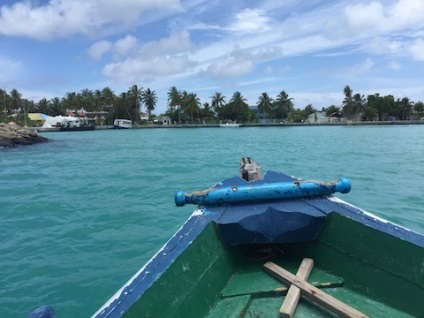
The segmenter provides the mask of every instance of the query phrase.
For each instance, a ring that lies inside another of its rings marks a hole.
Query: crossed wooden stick
[[[272,262],[267,262],[264,266],[265,271],[275,278],[290,286],[290,287],[283,303],[280,309],[280,316],[285,318],[292,317],[299,301],[301,294],[310,300],[315,302],[324,308],[336,314],[340,317],[361,318],[367,318],[367,316],[355,309],[340,301],[307,282],[308,277],[312,270],[314,263],[312,259],[304,258],[296,274],[296,276]]]

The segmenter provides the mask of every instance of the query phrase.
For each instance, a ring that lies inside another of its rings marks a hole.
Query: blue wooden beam
[[[242,203],[260,201],[289,199],[329,195],[336,192],[347,193],[351,190],[350,180],[346,178],[342,178],[337,182],[333,181],[329,182],[305,181],[282,182],[266,183],[248,183],[244,185],[219,187],[187,194],[183,192],[177,192],[175,195],[175,202],[177,206],[183,206],[186,204],[209,205],[216,205]]]

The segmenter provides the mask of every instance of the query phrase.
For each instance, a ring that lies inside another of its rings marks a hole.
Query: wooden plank
[[[298,287],[301,291],[304,296],[320,305],[324,308],[336,314],[340,317],[359,318],[364,318],[369,317],[355,309],[329,295],[312,285],[297,277],[291,273],[272,262],[267,262],[264,266],[264,270],[272,276],[279,280],[288,285],[292,284]]]
[[[293,315],[298,303],[301,296],[301,292],[299,288],[295,285],[291,285],[286,296],[284,301],[280,309],[280,318],[292,318]],[[296,274],[297,277],[302,280],[307,280],[312,270],[314,263],[313,259],[308,258],[304,258]]]
[[[248,262],[243,265],[243,269],[234,273],[226,286],[221,293],[221,297],[231,297],[249,294],[253,295],[255,297],[262,297],[268,294],[274,293],[283,296],[287,295],[288,290],[290,286],[287,286],[263,271],[263,265],[267,260],[260,262]],[[307,281],[316,287],[321,288],[328,288],[339,287],[343,285],[343,280],[339,277],[335,276],[324,271],[317,267],[314,267]],[[296,273],[300,265],[299,261],[294,261],[283,258],[279,260],[279,265],[293,273]],[[281,305],[278,306],[277,312]]]

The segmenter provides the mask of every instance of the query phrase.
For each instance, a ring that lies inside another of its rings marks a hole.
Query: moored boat
[[[337,182],[320,182],[297,179],[282,173],[268,171],[262,179],[262,168],[249,158],[242,158],[240,176],[227,179],[207,190],[190,193],[177,192],[175,196],[176,205],[196,204],[194,212],[166,244],[119,290],[95,313],[92,317],[279,317],[424,317],[424,280],[424,236],[376,216],[333,196],[335,192],[348,193],[351,187],[348,179],[342,178]]]
[[[45,116],[45,121],[42,127],[38,127],[34,128],[41,132],[58,131],[87,131],[95,129],[95,125],[94,121],[86,117],[62,116]]]
[[[116,129],[128,129],[132,128],[132,122],[130,120],[124,119],[115,119],[114,122],[113,128]]]
[[[59,131],[88,131],[96,129],[94,124],[92,125],[86,124],[82,124],[78,126],[62,125],[59,129]]]
[[[240,124],[239,124],[234,121],[229,120],[225,123],[222,123],[218,126],[225,128],[236,128],[240,126]]]

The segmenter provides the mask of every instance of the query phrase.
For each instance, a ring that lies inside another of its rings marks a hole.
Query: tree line
[[[424,113],[424,103],[420,101],[415,103],[407,97],[399,98],[395,99],[393,95],[380,96],[378,93],[366,96],[359,93],[354,94],[351,88],[347,84],[343,91],[345,97],[343,101],[342,108],[333,107],[329,112],[338,112],[346,118],[359,121],[381,121],[397,119],[402,120],[408,120],[412,118],[414,111],[418,116],[422,117]]]
[[[23,114],[16,117],[19,122],[29,113],[43,113],[51,116],[66,115],[69,110],[74,111],[82,109],[88,112],[95,112],[103,117],[102,124],[111,125],[115,118],[124,118],[139,124],[147,123],[140,114],[144,106],[148,120],[152,120],[158,99],[156,92],[149,88],[145,89],[139,87],[135,84],[126,91],[117,95],[109,87],[93,91],[85,89],[78,93],[69,91],[63,98],[56,97],[50,100],[43,98],[36,103],[32,100],[24,99],[16,89],[12,89],[10,93],[0,89],[0,121],[6,122],[11,114]],[[302,122],[317,111],[311,104],[307,105],[302,109],[294,108],[293,99],[283,90],[273,99],[267,92],[263,92],[256,101],[257,111],[252,110],[241,93],[237,90],[229,99],[220,92],[215,92],[210,98],[210,102],[202,103],[197,94],[178,89],[174,86],[167,91],[167,111],[161,115],[170,117],[173,123],[212,123],[229,120],[240,122],[292,122]],[[342,116],[350,120],[362,121],[405,120],[410,119],[413,113],[423,117],[424,105],[421,101],[415,103],[406,97],[395,99],[392,95],[382,96],[376,94],[365,96],[358,93],[354,94],[351,88],[347,85],[343,89],[344,98],[341,107],[333,105],[320,110],[328,116]]]
[[[0,89],[0,120],[5,121],[13,114],[43,113],[50,116],[65,116],[68,111],[76,111],[83,109],[87,112],[94,112],[103,117],[104,124],[112,125],[114,118],[123,118],[131,120],[135,123],[140,121],[140,112],[143,105],[150,119],[157,103],[157,96],[155,92],[148,88],[146,89],[140,88],[136,85],[132,85],[128,90],[117,95],[108,87],[101,90],[92,91],[88,89],[83,89],[80,93],[73,92],[69,92],[62,98],[56,97],[50,100],[43,98],[36,103],[32,100],[22,98],[22,96],[16,89],[12,89],[10,94],[5,91]]]
[[[215,92],[210,98],[210,103],[208,102],[201,104],[200,100],[195,93],[189,93],[185,90],[181,91],[174,86],[168,90],[168,109],[165,115],[170,117],[174,122],[183,123],[194,123],[224,121],[229,120],[239,122],[258,122],[257,112],[249,108],[247,101],[239,91],[236,91],[227,102],[226,97],[220,92]],[[270,118],[274,119],[278,118],[282,120],[288,118],[294,109],[292,100],[286,92],[282,91],[274,101],[267,93],[263,93],[257,102],[258,112],[264,114]]]

